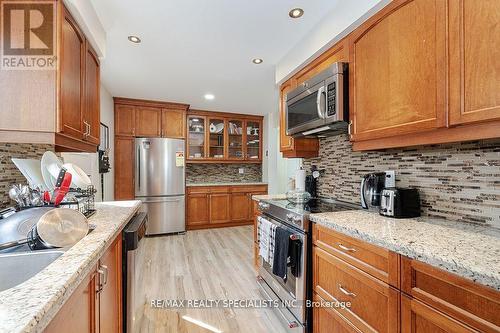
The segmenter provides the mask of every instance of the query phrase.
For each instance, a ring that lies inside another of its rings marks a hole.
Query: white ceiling
[[[101,78],[104,84],[113,96],[118,96],[180,102],[191,104],[192,108],[264,115],[277,109],[277,95],[275,81],[275,64],[328,13],[343,0],[254,0],[250,1],[220,0],[141,0],[91,0],[107,34],[106,55],[102,62]],[[305,10],[304,16],[296,21],[288,17],[289,9],[299,6]],[[141,44],[131,44],[126,37],[130,35],[138,35],[142,40]],[[250,60],[255,57],[264,58],[264,63],[255,66]],[[202,97],[207,93],[215,94],[215,99],[209,102]]]

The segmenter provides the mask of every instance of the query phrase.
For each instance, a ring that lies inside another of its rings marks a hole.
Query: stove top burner
[[[360,209],[360,207],[356,205],[349,203],[332,200],[316,198],[310,200],[305,204],[296,204],[292,203],[285,199],[275,200],[270,200],[271,203],[292,211],[298,213],[302,212],[302,214],[332,212]]]

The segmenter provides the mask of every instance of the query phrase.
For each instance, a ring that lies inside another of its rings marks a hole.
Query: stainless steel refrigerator
[[[153,138],[136,138],[135,143],[135,155],[136,160],[135,171],[135,198],[144,201],[142,210],[148,213],[147,235],[154,235],[181,232],[185,232],[185,172],[184,161],[185,141],[181,139]]]

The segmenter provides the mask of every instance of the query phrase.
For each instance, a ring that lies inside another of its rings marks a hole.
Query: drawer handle
[[[356,294],[351,292],[347,290],[343,287],[342,286],[341,284],[338,284],[338,289],[344,294],[351,297],[355,297],[357,296]]]
[[[338,247],[343,250],[345,251],[352,252],[356,252],[356,249],[355,248],[351,248],[347,247],[340,243],[337,243]]]

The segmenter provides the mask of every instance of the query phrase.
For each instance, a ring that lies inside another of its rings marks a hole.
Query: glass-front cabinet
[[[244,121],[240,120],[228,119],[228,135],[229,139],[228,148],[228,159],[236,159],[240,160],[244,159],[243,133],[244,129]]]
[[[209,130],[208,139],[208,157],[212,159],[225,159],[225,127],[226,127],[224,118],[216,119],[218,118],[208,118],[208,126]]]
[[[188,139],[187,140],[187,163],[261,163],[262,159],[262,117],[258,116],[237,114],[233,116],[233,114],[198,110],[193,110],[188,113],[187,120]]]
[[[261,130],[261,122],[257,120],[255,121],[247,120],[245,128],[246,128],[246,151],[245,158],[251,160],[261,160],[261,138],[260,134]]]
[[[206,158],[205,139],[206,132],[205,130],[206,126],[205,122],[206,118],[202,116],[188,116],[187,124],[188,128],[188,138],[187,153],[188,159],[202,159]]]

